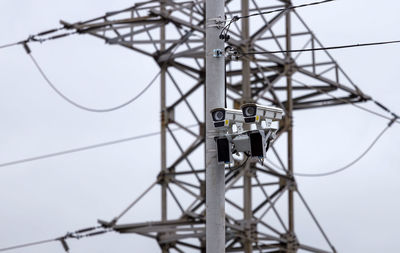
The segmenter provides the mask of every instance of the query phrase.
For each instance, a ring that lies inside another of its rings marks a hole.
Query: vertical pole
[[[251,171],[251,165],[248,161],[245,167],[245,172],[243,178],[244,189],[243,190],[244,211],[245,233],[246,237],[243,243],[244,251],[246,253],[251,253],[253,252],[252,241],[252,237],[251,239],[252,233],[252,189],[251,182],[252,178]]]
[[[288,124],[289,124],[287,132],[288,136],[288,170],[290,175],[293,175],[293,120],[292,122],[293,117],[292,113],[293,111],[292,88],[292,81],[291,58],[291,53],[288,51],[291,50],[291,12],[287,10],[286,17],[286,50],[288,50],[286,57],[286,68],[287,90],[287,120],[289,120]],[[288,193],[288,226],[290,235],[294,235],[294,192],[293,188],[289,188]],[[286,6],[288,7],[291,5],[289,4]]]
[[[245,172],[243,178],[243,200],[244,206],[243,215],[245,226],[245,232],[246,236],[243,243],[244,251],[245,253],[249,253],[253,252],[252,246],[251,233],[252,211],[252,204],[251,167],[249,162],[245,166]],[[252,102],[251,90],[250,83],[250,63],[247,57],[242,57],[242,103]],[[241,19],[242,40],[244,44],[243,49],[244,53],[248,51],[249,29],[249,19]],[[241,0],[241,15],[246,17],[249,13],[249,0]]]
[[[161,168],[162,172],[166,172],[167,168],[166,155],[167,150],[166,143],[166,126],[168,123],[168,118],[166,114],[166,66],[164,63],[161,68],[160,81],[160,91],[161,99],[160,97],[161,117],[161,135],[160,133],[161,141]],[[161,185],[161,220],[166,222],[167,218],[167,183],[164,179]],[[160,29],[160,50],[162,53],[165,49],[165,24]],[[165,2],[162,0],[160,3],[161,11],[165,11]],[[162,251],[163,253],[167,253],[168,249],[163,246]]]
[[[250,85],[250,65],[249,61],[247,57],[243,57],[242,60],[242,99],[244,103],[248,102],[252,102],[251,90]],[[249,19],[247,18],[243,18],[245,19],[241,19],[242,36],[243,44],[243,52],[248,52],[249,29]],[[249,13],[249,0],[241,0],[241,5],[242,9],[241,14],[243,16],[247,16]]]
[[[221,253],[225,252],[225,184],[224,165],[217,164],[216,149],[216,145],[213,138],[218,134],[213,125],[210,114],[210,110],[217,107],[224,107],[225,95],[224,79],[225,77],[225,60],[223,56],[217,57],[213,57],[213,50],[216,49],[224,50],[224,42],[219,39],[220,30],[209,25],[215,25],[215,18],[224,18],[224,0],[206,0],[206,48],[205,52],[206,62],[206,83],[205,126],[205,145],[206,151],[205,155],[206,171],[206,252],[211,253]]]

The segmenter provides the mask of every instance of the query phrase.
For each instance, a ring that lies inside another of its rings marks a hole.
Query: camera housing
[[[283,116],[283,110],[279,108],[276,107],[260,105],[255,103],[246,103],[241,106],[242,113],[244,120],[245,123],[253,123],[260,124],[263,120],[267,122],[267,127],[269,127],[273,121],[281,120]]]
[[[217,159],[218,163],[221,163],[228,164],[232,162],[232,144],[229,139],[225,136],[221,136],[216,138],[215,139],[217,147]]]
[[[217,159],[218,163],[229,164],[233,162],[232,153],[236,154],[242,152],[248,156],[260,159],[264,159],[270,143],[276,136],[277,128],[272,126],[271,127],[272,122],[282,119],[283,113],[282,109],[269,106],[264,106],[253,103],[249,103],[241,106],[241,110],[222,108],[216,108],[210,111],[213,122],[215,128],[219,130],[214,138],[216,143]],[[246,129],[246,131],[243,130],[243,123],[251,124],[255,123],[257,127],[257,130]],[[260,124],[265,120],[266,126]],[[231,126],[237,126],[236,130]]]
[[[244,152],[251,157],[255,157],[261,159],[265,158],[269,147],[270,141],[276,137],[276,131],[278,130],[272,129],[264,129],[262,130],[253,130],[247,131],[243,134],[239,134],[231,135],[230,136],[232,140],[233,153],[240,152]]]
[[[241,110],[232,109],[224,108],[216,108],[210,111],[211,115],[214,125],[215,128],[230,128],[233,126],[232,125],[236,124],[238,128],[238,132],[241,128],[241,124],[242,125],[244,121],[243,117],[242,112]]]

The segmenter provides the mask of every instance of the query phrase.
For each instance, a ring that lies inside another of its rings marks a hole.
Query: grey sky
[[[0,247],[55,237],[78,228],[94,225],[97,218],[111,219],[154,181],[159,169],[159,136],[133,142],[9,167],[0,168]],[[2,118],[0,128],[0,163],[86,145],[159,130],[159,86],[155,85],[137,102],[123,110],[106,114],[89,113],[76,109],[58,97],[45,83],[21,47],[0,50],[0,114]],[[398,252],[400,248],[397,242],[400,210],[399,198],[400,126],[394,125],[364,159],[347,171],[340,174],[324,178],[298,178],[299,187],[339,252]],[[75,36],[41,45],[32,45],[32,51],[56,85],[76,101],[89,106],[102,108],[115,105],[131,97],[153,78],[158,71],[152,59],[145,58],[119,47],[106,45],[98,39],[87,36]],[[337,168],[352,160],[364,150],[385,125],[386,121],[349,106],[342,106],[326,109],[295,112],[295,169],[302,172],[319,172]],[[399,39],[400,2],[392,0],[377,1],[367,0],[342,1],[303,9],[298,11],[325,46]],[[59,26],[59,20],[78,21],[101,15],[105,12],[130,6],[134,3],[128,0],[108,1],[1,0],[0,5],[0,44],[21,40],[34,33]],[[399,91],[399,44],[332,51],[334,57],[362,90],[400,114]],[[159,248],[154,241],[138,236],[110,234],[104,236],[70,242],[71,252],[118,252],[135,251],[157,252]],[[123,221],[143,221],[159,219],[159,189],[155,188]],[[301,205],[297,205],[297,235],[306,242],[318,241],[317,234]],[[64,252],[60,244],[52,243],[13,252]],[[307,1],[293,1],[297,4]]]

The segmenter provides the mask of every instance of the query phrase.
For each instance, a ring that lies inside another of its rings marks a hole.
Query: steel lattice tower
[[[301,250],[312,252],[336,252],[334,248],[300,193],[293,174],[293,111],[360,102],[370,100],[349,78],[326,50],[294,53],[267,53],[241,56],[238,62],[226,58],[226,88],[227,106],[238,108],[244,101],[277,106],[285,110],[285,119],[281,122],[278,138],[269,150],[270,161],[249,162],[239,170],[226,169],[226,252],[294,252]],[[191,248],[205,253],[205,176],[204,163],[199,164],[198,157],[204,157],[204,119],[209,116],[200,102],[204,96],[205,60],[205,13],[204,2],[200,0],[187,1],[151,0],[120,11],[107,13],[103,16],[82,22],[74,23],[62,22],[67,28],[75,29],[81,34],[89,34],[104,40],[108,44],[121,46],[153,58],[161,68],[161,170],[156,181],[161,187],[161,216],[158,221],[128,224],[115,224],[112,229],[121,233],[135,233],[156,239],[163,253],[174,250],[182,253]],[[257,1],[253,0],[225,0],[227,18],[281,8],[287,8],[271,15],[262,15],[233,23],[230,28],[230,40],[226,43],[242,52],[257,51],[290,50],[294,48],[312,49],[323,46],[295,9],[287,9],[291,4],[290,0]],[[296,196],[303,202],[327,243],[327,249],[321,249],[302,243],[301,236],[296,234],[294,215],[294,200]],[[167,213],[168,206],[176,206],[181,213],[175,217]],[[177,134],[171,130],[173,125],[181,128],[185,134]],[[197,130],[187,127],[187,122],[196,122]],[[284,146],[285,152],[278,152],[277,144]],[[274,216],[275,222],[267,221],[270,216]],[[236,163],[240,165],[243,158],[238,157]],[[175,95],[167,96],[172,88]],[[157,220],[157,216],[150,219]]]

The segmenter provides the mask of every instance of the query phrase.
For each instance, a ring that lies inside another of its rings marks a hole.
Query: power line
[[[47,35],[58,32],[62,30],[67,29],[68,28],[64,26],[62,27],[56,28],[40,32],[34,35],[30,35],[27,39],[13,43],[2,45],[1,44],[0,49],[6,48],[19,45],[24,45],[33,42],[37,42],[42,43],[46,41],[53,40],[69,36],[78,33],[78,31],[68,32],[63,33],[48,37],[44,37],[42,36]]]
[[[394,117],[392,118],[384,115],[369,109],[348,101],[337,97],[329,93],[317,88],[308,85],[304,83],[294,79],[292,80],[302,85],[316,90],[338,100],[354,106],[358,108],[374,115],[391,121],[388,124],[378,135],[362,154],[355,159],[353,161],[342,167],[328,172],[320,173],[297,173],[299,172],[292,173],[296,176],[307,177],[320,177],[332,175],[343,171],[349,168],[355,164],[365,156],[372,148],[388,129],[395,123],[400,124],[398,115],[391,111],[385,106],[375,100],[372,100],[373,102],[384,110],[390,113]],[[270,161],[274,166],[282,170],[283,169]]]
[[[42,43],[46,41],[53,40],[61,38],[80,33],[80,30],[76,29],[76,31],[63,33],[48,37],[43,38],[43,36],[51,34],[67,29],[71,29],[71,27],[62,26],[62,27],[51,29],[38,33],[34,35],[30,35],[27,39],[18,42],[2,45],[1,44],[0,49],[1,49],[18,45],[25,45],[32,42],[38,42]],[[245,16],[234,16],[228,24],[222,29],[221,34],[222,35],[225,29],[225,35],[223,39],[227,37],[227,33],[229,32],[229,28],[232,23],[244,18],[249,18],[255,16],[264,15],[284,11],[311,6],[322,4],[335,1],[336,0],[324,0],[324,1],[308,3],[295,6],[291,6],[283,8],[263,12],[255,13]]]
[[[349,168],[355,164],[363,158],[372,148],[378,141],[383,135],[392,125],[395,122],[396,118],[393,118],[387,125],[378,135],[373,141],[367,148],[364,152],[355,159],[346,165],[342,167],[341,168],[326,172],[320,173],[301,173],[297,172],[293,173],[295,176],[308,177],[322,177],[331,175],[339,173]]]
[[[142,96],[155,82],[160,74],[161,74],[161,70],[157,73],[153,79],[135,96],[127,101],[119,105],[109,108],[102,109],[92,108],[82,105],[74,101],[65,95],[53,84],[45,73],[43,69],[35,58],[32,54],[30,48],[28,47],[28,43],[33,42],[39,42],[41,43],[50,40],[58,39],[78,33],[78,31],[68,32],[45,38],[41,38],[42,36],[54,33],[67,28],[66,27],[62,27],[44,31],[37,34],[29,36],[28,39],[18,42],[4,45],[0,47],[0,49],[17,45],[22,45],[37,69],[41,75],[47,83],[59,96],[72,105],[80,109],[91,112],[95,112],[99,113],[108,112],[114,111],[122,108],[132,103]]]
[[[233,16],[229,23],[223,27],[219,36],[220,39],[225,40],[226,43],[229,40],[230,36],[228,35],[229,31],[229,29],[232,23],[237,21],[241,19],[248,18],[256,16],[269,14],[277,12],[285,11],[304,7],[322,4],[335,1],[336,0],[323,0],[325,1],[313,2],[299,5],[295,6],[291,6],[283,8],[276,9],[269,11],[254,13],[249,15],[243,16]]]
[[[17,160],[0,164],[0,167],[5,167],[14,165],[24,163],[40,160],[58,156],[84,151],[103,147],[132,141],[140,139],[158,135],[160,134],[159,130],[158,132],[154,132],[146,134],[130,137],[116,140],[107,142],[100,143],[92,145],[76,148],[71,149],[53,153],[32,157]],[[195,124],[191,125],[185,126],[185,128],[191,128],[197,126],[198,126],[198,124]],[[171,131],[175,131],[182,130],[182,128],[176,128],[171,130]]]
[[[52,242],[59,240],[59,238],[55,238],[51,239],[45,240],[29,243],[18,245],[13,246],[5,248],[1,248],[0,251],[0,252],[5,251],[7,251],[15,249],[23,248],[37,245],[44,244]]]
[[[19,45],[22,43],[20,42],[15,42],[17,43],[13,43],[2,45],[0,46],[0,50],[1,49],[14,46]]]
[[[112,107],[103,109],[91,108],[80,104],[74,101],[62,93],[50,80],[36,60],[33,56],[30,49],[26,43],[22,44],[27,54],[29,55],[35,66],[38,70],[47,83],[59,96],[72,105],[78,108],[86,111],[100,113],[109,112],[113,111],[118,110],[132,103],[142,96],[155,82],[162,71],[163,68],[167,66],[168,62],[173,55],[173,54],[178,48],[178,46],[183,42],[179,42],[181,43],[176,44],[174,48],[171,51],[171,53],[168,58],[160,68],[159,72],[155,76],[150,82],[150,83],[143,88],[137,95],[125,102],[119,105]]]
[[[393,40],[391,41],[387,41],[375,42],[367,43],[353,44],[336,46],[326,47],[315,48],[305,49],[285,50],[269,51],[255,51],[241,53],[244,55],[268,54],[285,53],[306,52],[315,51],[330,50],[341,49],[357,47],[375,46],[377,45],[396,44],[400,43],[400,40]]]
[[[293,81],[306,87],[316,90],[342,102],[346,103],[366,112],[390,121],[394,118],[396,118],[394,122],[400,124],[399,117],[397,114],[391,111],[385,106],[375,100],[372,99],[373,102],[380,107],[392,115],[394,117],[390,117],[377,112],[359,105],[357,104],[335,96],[321,89],[311,86],[310,86],[305,83],[295,79],[293,79]]]
[[[396,118],[395,123],[396,123],[400,124],[399,118],[400,118],[397,114],[381,103],[372,98],[371,99],[375,104],[383,110],[390,114],[391,114],[392,117],[387,116],[380,113],[364,107],[357,104],[353,102],[348,102],[350,101],[335,96],[330,93],[316,87],[310,86],[305,83],[295,79],[291,79],[295,82],[308,88],[316,90],[319,92],[327,95],[342,102],[346,103],[355,107],[362,110],[374,115],[390,121],[394,118]]]
[[[312,6],[326,3],[336,1],[334,0],[323,0],[325,1],[314,2],[303,4],[295,6],[291,6],[283,8],[273,10],[269,11],[261,12],[248,15],[244,16],[238,16],[237,19],[248,18],[255,16],[264,15],[273,13],[278,12],[290,10],[305,7]]]
[[[69,248],[66,242],[67,239],[78,239],[95,236],[113,231],[112,229],[104,227],[105,226],[94,226],[96,227],[92,227],[80,229],[73,232],[69,232],[65,235],[63,236],[50,239],[44,240],[28,243],[12,246],[4,248],[0,248],[0,252],[2,252],[16,249],[29,247],[42,244],[46,244],[52,242],[59,241],[62,245],[65,251],[69,253]]]
[[[51,82],[38,63],[31,53],[30,49],[26,43],[19,43],[23,45],[26,52],[30,57],[42,76],[54,91],[68,102],[77,107],[81,109],[93,112],[104,112],[116,110],[121,108],[133,102],[143,94],[154,83],[157,78],[161,73],[161,70],[158,73],[144,89],[137,95],[133,98],[126,102],[118,106],[112,108],[104,109],[95,109],[86,107],[78,104],[73,101],[67,97],[57,89],[55,85]],[[4,167],[22,163],[34,161],[67,154],[101,147],[115,144],[134,140],[160,134],[160,132],[155,132],[146,134],[113,141],[77,148],[49,154],[33,157],[23,159],[0,164],[0,167]],[[170,47],[171,53],[169,57],[161,67],[162,70],[167,64],[169,60],[182,42],[180,42]],[[38,33],[40,34],[44,34],[51,33],[62,29],[64,28],[60,28]],[[195,124],[195,125],[184,126],[184,128],[190,128],[199,125]],[[182,128],[178,128],[170,130],[173,131],[179,130]]]
[[[119,105],[113,107],[107,108],[102,109],[92,108],[79,104],[68,97],[61,92],[50,80],[31,53],[27,51],[30,58],[33,62],[36,67],[49,86],[62,98],[69,103],[78,108],[86,111],[99,113],[108,112],[114,111],[122,108],[132,103],[142,96],[155,82],[160,74],[161,74],[161,70],[157,73],[153,79],[135,96],[127,101]]]

